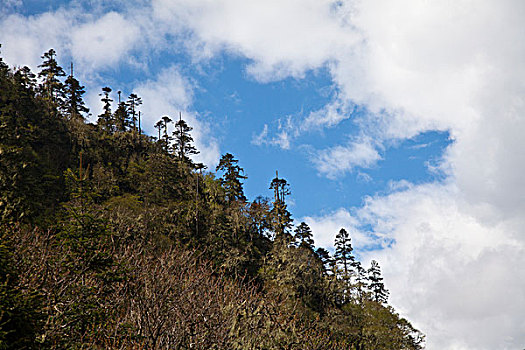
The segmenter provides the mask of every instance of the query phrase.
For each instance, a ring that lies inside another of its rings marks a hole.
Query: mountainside
[[[305,222],[294,227],[286,201],[291,186],[282,178],[268,179],[272,197],[246,198],[243,191],[244,171],[233,154],[224,154],[215,170],[191,160],[199,151],[193,146],[192,129],[180,115],[175,121],[164,115],[156,125],[158,137],[144,135],[141,130],[140,97],[133,94],[115,104],[110,97],[111,88],[105,87],[100,95],[104,108],[95,125],[85,121],[88,111],[82,99],[84,88],[72,74],[68,76],[57,63],[54,50],[44,53],[40,72],[35,74],[25,67],[12,70],[0,61],[0,348],[205,349],[423,349],[425,337],[388,304],[388,291],[383,283],[379,265],[373,260],[371,267],[363,267],[354,255],[350,236],[344,228],[336,232],[334,256],[322,248],[315,248],[311,230]]]

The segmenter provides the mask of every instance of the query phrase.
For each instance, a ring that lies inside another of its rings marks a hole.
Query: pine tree
[[[324,248],[320,247],[316,249],[315,253],[320,260],[323,265],[324,269],[324,272],[327,273],[331,270],[334,263],[334,259],[330,256],[330,253]]]
[[[81,85],[79,81],[74,77],[73,72],[73,64],[71,64],[71,73],[65,81],[65,95],[64,108],[66,112],[70,119],[85,119],[85,114],[89,113],[89,109],[86,107],[84,102],[82,98],[85,92],[85,87]]]
[[[158,131],[158,135],[157,142],[160,142],[161,140],[161,131],[163,127],[163,121],[162,119],[158,121],[154,126]]]
[[[368,288],[372,294],[373,300],[380,303],[387,303],[389,292],[385,287],[382,281],[381,272],[380,267],[377,261],[373,260],[371,262],[371,266],[368,270],[368,278],[370,282]]]
[[[134,130],[138,130],[137,121],[138,121],[137,116],[137,109],[142,103],[142,99],[135,94],[133,93],[129,95],[128,100],[126,103],[127,109],[128,114],[131,116],[131,125],[133,129]]]
[[[270,208],[269,199],[265,197],[259,196],[250,204],[248,209],[249,227],[249,232],[254,233],[259,237],[263,237],[267,231],[271,228],[270,221]],[[253,235],[252,238],[253,241]]]
[[[35,341],[43,326],[43,298],[36,291],[28,290],[27,285],[21,285],[19,272],[17,270],[17,265],[20,265],[18,256],[14,257],[12,245],[12,238],[7,226],[3,226],[0,232],[0,349],[29,349],[40,348]]]
[[[350,273],[351,272],[350,268],[355,259],[352,255],[353,248],[351,244],[351,239],[347,231],[342,227],[339,232],[336,236],[335,243],[335,258],[337,262],[343,269],[343,278],[349,279]]]
[[[342,273],[338,271],[338,276],[341,282],[340,289],[340,301],[344,304],[349,300],[352,292],[351,287],[351,278],[352,272],[351,267],[355,259],[352,255],[353,250],[348,232],[343,228],[341,228],[335,239],[335,255],[334,255],[337,267],[342,268]]]
[[[294,238],[294,239],[296,243],[299,247],[303,247],[313,251],[314,247],[314,243],[313,236],[312,232],[310,228],[305,222],[301,222],[296,228],[294,232],[295,233]]]
[[[162,144],[162,145],[167,153],[169,149],[169,147],[170,141],[174,139],[168,134],[168,124],[172,122],[172,120],[169,116],[165,115],[166,116],[163,116],[159,122],[164,129]]]
[[[122,101],[121,100],[121,91],[118,91],[118,106],[113,116],[114,123],[115,125],[116,131],[121,132],[125,132],[128,128],[130,125],[128,118],[128,112],[126,104]]]
[[[357,296],[360,301],[362,301],[365,294],[365,292],[368,288],[369,284],[368,283],[368,279],[367,272],[362,266],[360,261],[357,260],[356,259],[352,265],[355,271],[355,284],[357,291]]]
[[[37,82],[36,79],[36,75],[26,66],[25,65],[24,67],[17,69],[14,75],[14,77],[15,81],[27,91],[31,91],[31,92],[35,91],[36,86]]]
[[[216,171],[224,171],[224,175],[221,179],[221,184],[225,190],[226,198],[227,202],[232,202],[236,201],[245,202],[247,198],[244,196],[243,187],[241,180],[247,179],[247,177],[241,174],[245,172],[241,167],[237,165],[238,161],[232,154],[226,152],[221,158],[217,167],[216,166]]]
[[[286,239],[291,239],[289,232],[292,225],[291,213],[287,210],[287,206],[285,200],[286,196],[291,194],[287,180],[278,178],[278,173],[276,170],[276,177],[272,181],[269,188],[274,190],[274,198],[273,207],[270,214],[272,223],[272,228],[275,234],[276,238],[290,236]]]
[[[51,49],[41,57],[45,61],[37,67],[42,68],[38,75],[43,81],[40,87],[41,94],[48,103],[48,107],[54,106],[61,107],[63,103],[64,95],[64,85],[58,78],[66,75],[62,67],[59,66],[55,58],[56,54],[55,49]]]
[[[104,112],[100,115],[99,115],[97,123],[106,133],[112,134],[114,130],[114,126],[111,108],[111,102],[113,102],[109,95],[113,89],[107,87],[102,88],[102,93],[98,95],[102,97],[101,101],[105,104],[103,108]]]
[[[190,165],[192,167],[196,167],[190,157],[200,153],[193,144],[193,139],[190,133],[193,129],[192,127],[188,126],[185,120],[183,120],[180,113],[178,120],[175,125],[175,129],[173,132],[174,141],[173,146],[173,151],[178,160],[182,163]]]

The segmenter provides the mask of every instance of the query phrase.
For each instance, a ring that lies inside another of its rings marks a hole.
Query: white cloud
[[[158,18],[175,24],[175,31],[180,30],[181,23],[193,32],[192,42],[213,52],[224,50],[250,58],[253,62],[248,68],[248,72],[262,81],[272,80],[291,75],[302,78],[305,69],[318,67],[327,63],[337,49],[353,42],[355,38],[344,34],[343,18],[339,12],[334,10],[333,2],[325,0],[295,0],[287,1],[273,0],[261,2],[234,0],[211,1],[207,0],[185,0],[181,1],[153,0],[153,6]]]
[[[121,6],[122,12],[105,12],[104,6],[90,2],[86,7],[92,12],[85,12],[78,2],[73,2],[68,6],[63,6],[53,11],[43,12],[35,15],[25,16],[15,13],[0,13],[0,25],[3,29],[0,33],[0,41],[3,46],[3,56],[7,62],[18,65],[27,65],[35,72],[40,62],[39,58],[47,49],[54,48],[60,58],[67,57],[85,67],[84,73],[87,77],[91,71],[94,76],[97,70],[113,68],[124,61],[128,64],[141,64],[143,60],[147,60],[149,54],[168,47],[162,33],[162,25],[155,26],[150,10],[146,8],[138,8],[129,3]],[[133,49],[141,47],[141,55],[133,55]]]
[[[302,121],[299,127],[302,131],[306,131],[318,129],[325,127],[332,127],[337,125],[344,120],[350,118],[353,108],[349,103],[349,101],[336,98],[321,109],[310,112],[308,116]]]
[[[373,259],[380,261],[386,285],[391,292],[391,302],[402,315],[407,317],[419,328],[429,335],[427,344],[429,349],[516,349],[525,342],[523,315],[525,311],[525,272],[522,268],[525,264],[525,244],[521,235],[522,224],[515,219],[485,224],[474,215],[477,211],[461,195],[454,184],[432,184],[415,186],[405,182],[391,188],[397,191],[386,196],[368,197],[363,207],[350,211],[341,209],[323,216],[302,218],[312,227],[316,245],[332,248],[335,235],[342,226],[350,232],[354,248],[365,266]],[[373,229],[374,235],[360,229],[364,225]],[[375,245],[383,246],[378,250],[367,250]]]
[[[35,16],[26,17],[16,14],[8,15],[4,17],[0,17],[0,42],[2,45],[2,55],[7,63],[19,66],[28,66],[34,71],[38,71],[37,66],[41,63],[40,56],[51,48],[58,52],[64,51],[68,46],[68,37],[75,17],[75,13],[70,13],[60,10],[53,13],[48,12]]]
[[[296,135],[295,128],[293,123],[291,117],[286,117],[284,123],[282,119],[277,119],[277,132],[275,136],[269,137],[269,129],[267,124],[264,125],[263,130],[259,134],[253,135],[251,143],[258,146],[265,145],[277,146],[285,150],[289,150],[290,148],[291,142]]]
[[[126,57],[139,41],[141,36],[139,29],[134,22],[115,12],[109,12],[93,21],[90,21],[74,27],[71,34],[71,46],[72,56],[90,69],[98,69],[102,67],[111,67],[118,63],[122,59]]]
[[[525,271],[519,267],[525,265],[525,243],[516,239],[516,222],[506,220],[493,224],[484,224],[474,215],[469,203],[464,200],[455,185],[421,185],[408,188],[385,197],[369,198],[364,206],[356,214],[356,220],[361,224],[370,224],[376,232],[396,241],[391,247],[368,253],[368,260],[375,258],[381,262],[387,285],[391,290],[391,302],[420,327],[429,334],[428,343],[430,349],[513,349],[523,345],[525,337],[522,331],[524,324],[522,316],[525,311],[525,297],[522,292],[525,287]]]
[[[335,179],[342,174],[352,171],[355,167],[367,168],[373,166],[381,157],[376,148],[377,147],[369,137],[362,137],[356,140],[350,141],[347,145],[341,146],[337,146],[317,152],[313,159],[314,164],[319,173],[331,179]]]
[[[268,126],[269,125],[265,124],[262,131],[258,134],[253,136],[252,139],[252,144],[258,145],[259,146],[264,144],[268,141],[266,140],[268,133]]]

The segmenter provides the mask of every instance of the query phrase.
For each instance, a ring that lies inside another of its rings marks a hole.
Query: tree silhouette
[[[111,108],[111,104],[113,101],[109,96],[112,90],[111,88],[106,86],[102,88],[102,93],[98,96],[102,96],[101,100],[104,104],[103,109],[103,113],[99,115],[97,123],[106,133],[112,134],[114,130],[114,125],[112,113]]]
[[[224,171],[224,175],[221,179],[221,183],[225,190],[226,198],[228,202],[238,201],[245,202],[246,198],[244,195],[243,186],[241,180],[247,179],[247,177],[243,175],[244,171],[241,167],[237,165],[238,161],[232,154],[226,152],[221,158],[216,168],[216,171]]]
[[[38,74],[39,78],[44,79],[40,87],[41,92],[48,104],[48,105],[53,104],[58,107],[60,107],[63,101],[64,95],[64,87],[59,78],[66,75],[62,67],[59,66],[55,58],[56,54],[55,49],[50,49],[40,57],[45,60],[41,65],[37,66],[42,70]]]
[[[309,226],[304,222],[301,222],[296,228],[294,232],[295,233],[294,238],[295,242],[300,246],[298,247],[303,247],[309,249],[313,251],[314,247],[313,235],[311,230]]]
[[[287,206],[285,200],[286,196],[291,194],[288,183],[285,179],[281,179],[278,177],[278,173],[276,170],[276,177],[272,181],[269,188],[274,190],[274,196],[273,207],[270,213],[273,229],[277,238],[281,238],[286,235],[289,236],[289,230],[292,224],[291,213],[287,210]]]
[[[368,274],[369,284],[368,288],[372,294],[373,300],[380,303],[387,303],[389,294],[389,291],[386,289],[382,280],[380,267],[377,261],[373,260],[371,262],[371,266],[368,270]]]
[[[190,133],[193,129],[193,128],[187,125],[186,121],[182,119],[181,112],[179,118],[175,125],[175,129],[173,132],[173,152],[178,159],[182,163],[187,164],[193,167],[194,164],[190,157],[200,153],[193,144],[193,139]]]
[[[85,114],[89,113],[89,108],[86,107],[82,97],[85,92],[85,87],[81,85],[79,81],[74,77],[73,72],[73,64],[71,64],[71,72],[65,81],[64,89],[65,91],[65,95],[64,108],[70,119],[85,119]]]

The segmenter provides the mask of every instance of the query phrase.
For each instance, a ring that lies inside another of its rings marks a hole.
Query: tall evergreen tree
[[[70,119],[85,119],[85,114],[89,113],[89,109],[86,107],[82,97],[85,92],[85,87],[81,85],[79,81],[74,77],[73,72],[73,64],[71,64],[71,72],[65,81],[65,95],[64,108],[66,112]]]
[[[315,253],[320,260],[323,265],[324,269],[324,272],[327,273],[332,270],[332,267],[334,263],[334,261],[333,257],[331,257],[329,251],[324,248],[320,247],[316,249]]]
[[[5,225],[0,232],[0,348],[9,350],[13,349],[29,349],[40,348],[36,340],[43,325],[43,304],[41,296],[34,291],[28,291],[26,286],[20,285],[19,281],[20,277],[17,268],[19,257],[14,256],[11,244],[11,239]]]
[[[162,144],[166,152],[168,152],[169,148],[170,141],[174,139],[168,134],[168,126],[172,121],[172,120],[169,116],[165,115],[164,115],[159,122],[162,122],[162,125],[164,129]]]
[[[158,136],[157,141],[160,142],[161,140],[161,132],[163,127],[163,123],[162,119],[158,121],[154,126],[158,131]]]
[[[193,139],[190,133],[193,129],[192,127],[188,126],[185,120],[183,120],[180,113],[178,120],[175,125],[175,129],[173,132],[174,141],[173,146],[173,151],[178,160],[183,163],[188,164],[193,167],[196,165],[193,162],[190,157],[200,153],[193,144]]]
[[[36,79],[36,75],[26,66],[23,67],[18,69],[17,69],[14,75],[14,78],[16,82],[26,89],[26,91],[34,91],[36,87],[37,82]]]
[[[367,272],[362,266],[360,261],[357,260],[356,259],[352,265],[355,271],[355,285],[357,292],[357,296],[360,301],[362,301],[366,291],[367,290],[369,285],[368,282],[369,282]]]
[[[254,232],[258,237],[262,237],[271,227],[270,222],[270,208],[269,199],[265,197],[259,196],[250,204],[248,209],[249,227],[249,233]]]
[[[351,265],[355,259],[352,254],[353,248],[351,244],[351,239],[347,231],[342,227],[339,232],[336,236],[335,243],[335,258],[338,264],[343,268],[344,278],[348,280],[350,275],[351,269]]]
[[[278,176],[278,172],[276,172],[276,177],[272,181],[269,188],[274,190],[274,196],[273,207],[271,211],[272,228],[277,238],[280,237],[290,236],[289,231],[292,225],[291,213],[287,210],[287,206],[285,200],[286,196],[291,195],[288,182],[284,179],[280,179]]]
[[[138,124],[137,126],[138,118],[137,120],[138,110],[137,112],[138,107],[142,104],[142,99],[137,95],[133,93],[129,95],[128,100],[126,103],[128,115],[129,113],[131,120],[131,125],[133,129],[134,130],[138,130]]]
[[[241,167],[237,165],[238,161],[232,154],[226,152],[221,158],[217,167],[216,166],[216,171],[224,171],[224,175],[221,179],[221,183],[225,190],[226,200],[231,203],[235,201],[246,202],[246,197],[244,196],[243,187],[241,180],[247,179],[247,177],[243,175],[244,171]]]
[[[42,218],[55,207],[63,191],[60,187],[60,177],[64,169],[64,165],[69,160],[70,150],[69,138],[62,118],[56,118],[56,108],[41,96],[36,96],[33,85],[34,76],[29,69],[21,69],[13,74],[6,66],[0,68],[0,217],[0,221],[23,220],[34,220],[41,214]]]
[[[51,104],[58,107],[62,107],[64,96],[64,84],[58,79],[66,75],[62,67],[58,65],[58,63],[55,58],[56,54],[55,49],[51,49],[45,53],[40,57],[45,60],[42,64],[38,66],[41,70],[38,75],[39,78],[43,79],[40,89],[41,93],[46,101],[48,102],[48,107]]]
[[[104,103],[103,109],[103,113],[99,115],[97,123],[106,133],[112,134],[114,130],[114,126],[112,113],[111,108],[111,104],[113,101],[109,96],[112,90],[110,87],[104,87],[101,94],[98,95],[102,97],[101,101]]]
[[[127,108],[126,103],[121,100],[121,91],[118,91],[118,106],[113,116],[116,131],[121,132],[125,132],[128,128],[130,125],[130,123],[128,119],[128,112]]]
[[[303,247],[313,251],[314,247],[314,243],[313,236],[312,232],[310,228],[305,222],[301,222],[296,228],[294,231],[295,235],[294,234],[294,239],[296,243],[299,247]]]
[[[389,291],[386,289],[382,280],[380,267],[377,261],[373,260],[371,262],[371,266],[368,270],[368,274],[369,284],[368,288],[372,294],[373,300],[380,303],[387,303],[389,294]]]

